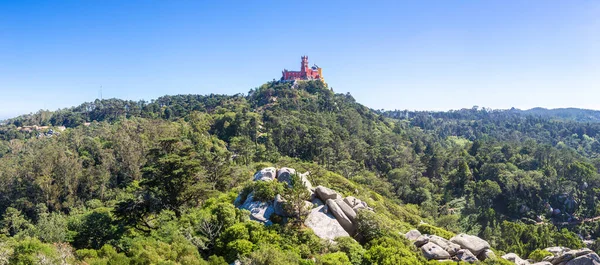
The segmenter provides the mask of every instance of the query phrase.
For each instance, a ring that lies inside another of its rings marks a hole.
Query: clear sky
[[[269,80],[280,78],[282,69],[299,70],[301,55],[308,55],[311,64],[322,66],[325,79],[336,92],[349,92],[360,102],[376,109],[442,110],[468,108],[475,105],[492,108],[573,107],[600,109],[600,2],[595,0],[548,0],[372,1],[136,1],[130,0],[16,1],[0,0],[0,118],[47,109],[68,107],[98,98],[101,86],[104,98],[141,99],[150,100],[166,94],[245,93]]]

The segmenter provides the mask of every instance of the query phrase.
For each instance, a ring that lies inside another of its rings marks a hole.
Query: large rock
[[[321,200],[315,198],[312,202],[318,206],[311,210],[307,217],[305,221],[305,225],[313,230],[315,234],[319,237],[323,239],[333,240],[337,237],[350,236],[337,220],[331,213],[326,211],[326,207]]]
[[[325,201],[330,200],[328,199],[333,199],[333,200],[341,198],[341,195],[338,193],[328,188],[321,186],[317,186],[315,191],[316,191],[317,196],[320,200]]]
[[[408,240],[414,241],[418,239],[421,235],[420,231],[419,231],[415,229],[411,230],[404,235]]]
[[[250,211],[250,219],[261,222],[267,225],[271,225],[272,223],[270,220],[271,215],[274,213],[274,209],[272,203],[258,201],[254,201],[253,197],[253,193],[250,193],[247,197],[246,201],[242,205],[240,208],[245,209]]]
[[[553,257],[547,259],[547,261],[551,262],[553,264],[563,264],[578,257],[594,253],[593,251],[587,248],[580,249],[574,250],[568,250],[566,247],[563,251]]]
[[[288,186],[291,186],[292,176],[296,174],[296,170],[291,168],[283,167],[284,168],[280,168],[277,172],[277,178],[279,182],[283,182],[287,183]]]
[[[340,199],[336,199],[335,201],[344,213],[350,220],[350,221],[354,223],[356,218],[357,214],[344,200]]]
[[[491,259],[495,259],[496,257],[495,253],[490,249],[487,249],[483,251],[478,255],[477,256],[478,259],[484,261],[482,260]]]
[[[277,194],[273,202],[273,206],[275,214],[286,217],[289,217],[290,215],[290,214],[286,212],[284,204],[286,203],[286,200],[279,194]]]
[[[312,184],[311,183],[308,179],[308,177],[310,174],[310,172],[304,172],[306,173],[299,174],[301,180],[303,184],[308,190],[312,190],[313,188]]]
[[[345,214],[341,208],[336,202],[336,201],[332,199],[327,199],[326,203],[330,212],[335,216],[337,220],[340,224],[350,235],[354,234],[356,230],[355,226],[352,222]]]
[[[463,248],[470,250],[474,255],[477,255],[483,251],[490,248],[490,246],[488,242],[476,236],[469,235],[465,234],[459,234],[450,239],[450,241],[459,245]]]
[[[467,249],[461,249],[456,252],[456,257],[459,261],[472,262],[477,262],[478,260],[475,255],[474,255]]]
[[[559,256],[563,253],[571,250],[571,249],[564,247],[558,246],[554,246],[556,247],[549,247],[544,249],[544,250],[549,252],[553,254],[555,256]]]
[[[428,259],[441,260],[450,258],[450,254],[439,246],[430,242],[422,246],[421,245],[421,250],[424,256]]]
[[[428,243],[430,238],[425,235],[421,235],[415,240],[414,244],[416,247],[420,247]]]
[[[517,265],[530,265],[530,262],[526,260],[521,259],[517,254],[513,253],[509,253],[502,256],[503,259],[510,261],[516,264]]]
[[[346,202],[350,207],[354,207],[360,204],[361,204],[362,201],[352,196],[348,196],[344,198],[344,202]]]
[[[600,265],[600,257],[595,253],[590,253],[583,255],[573,259],[567,262],[565,265]]]
[[[273,167],[267,167],[257,172],[254,176],[254,181],[273,181],[276,177],[276,169]]]
[[[540,261],[542,262],[537,262],[530,265],[553,265],[553,264],[547,261]]]
[[[453,243],[448,240],[438,236],[434,235],[427,235],[428,239],[429,237],[429,242],[433,243],[439,246],[446,251],[452,256],[454,256],[461,248],[461,246],[457,244]]]

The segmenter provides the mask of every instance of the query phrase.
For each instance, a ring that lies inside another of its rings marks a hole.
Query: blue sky
[[[166,94],[246,93],[249,89],[280,77],[282,68],[299,69],[301,55],[308,55],[311,63],[321,66],[327,82],[337,92],[350,92],[359,102],[376,109],[442,110],[468,108],[475,105],[492,108],[573,107],[600,109],[600,1],[568,1],[539,0],[523,1],[446,1],[111,1],[16,1],[0,0],[0,118],[47,109],[68,107],[98,98],[101,86],[104,98],[143,99],[150,100]]]

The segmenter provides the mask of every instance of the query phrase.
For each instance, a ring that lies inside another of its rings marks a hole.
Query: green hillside
[[[600,192],[600,124],[516,112],[472,109],[449,112],[374,111],[360,104],[349,94],[336,94],[320,81],[306,81],[292,87],[291,83],[271,82],[251,90],[247,95],[187,95],[165,96],[152,101],[98,100],[68,109],[40,112],[7,120],[0,128],[0,264],[34,264],[46,259],[51,264],[227,264],[237,260],[252,264],[433,264],[403,234],[413,229],[448,239],[459,233],[476,235],[486,240],[497,255],[513,252],[524,258],[538,259],[542,249],[554,246],[580,248],[585,246],[583,238],[595,252],[600,248],[594,241],[600,234],[600,228],[593,218],[600,215],[598,196]],[[233,205],[237,196],[249,190],[270,200],[281,191],[295,192],[277,182],[266,184],[251,181],[255,172],[269,166],[294,168],[299,172],[309,171],[312,184],[328,187],[345,196],[353,196],[367,203],[373,210],[358,215],[358,236],[339,238],[332,242],[320,238],[302,223],[275,217],[269,227],[248,219],[249,212]],[[484,260],[483,264],[513,264],[499,258]]]

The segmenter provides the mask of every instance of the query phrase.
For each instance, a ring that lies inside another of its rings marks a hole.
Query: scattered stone
[[[321,200],[317,199],[313,199],[312,203],[317,205],[317,207],[313,208],[310,212],[305,221],[305,225],[313,230],[315,234],[320,238],[325,239],[332,241],[337,237],[350,236],[337,220],[331,213],[326,213],[325,210],[326,207]]]
[[[317,186],[315,190],[318,198],[323,201],[326,201],[330,199],[337,199],[341,198],[341,195],[338,193],[328,188],[321,186]]]
[[[439,260],[448,259],[450,258],[450,254],[439,246],[430,242],[421,246],[421,250],[424,256],[428,259],[432,259]]]
[[[419,231],[415,229],[411,230],[404,235],[408,240],[414,241],[418,239],[421,235],[420,231]]]
[[[503,255],[502,258],[512,262],[516,264],[517,265],[530,265],[530,262],[526,260],[521,259],[517,254],[513,253],[510,253]]]
[[[488,242],[476,236],[464,234],[459,234],[450,239],[451,242],[459,245],[463,248],[470,250],[473,254],[477,255],[483,251],[490,248],[490,246]]]
[[[254,181],[272,181],[275,179],[276,175],[276,169],[273,167],[267,167],[257,172],[254,176]]]
[[[474,255],[467,249],[461,249],[456,252],[456,257],[457,257],[459,261],[472,262],[477,262],[478,260],[475,255]]]

